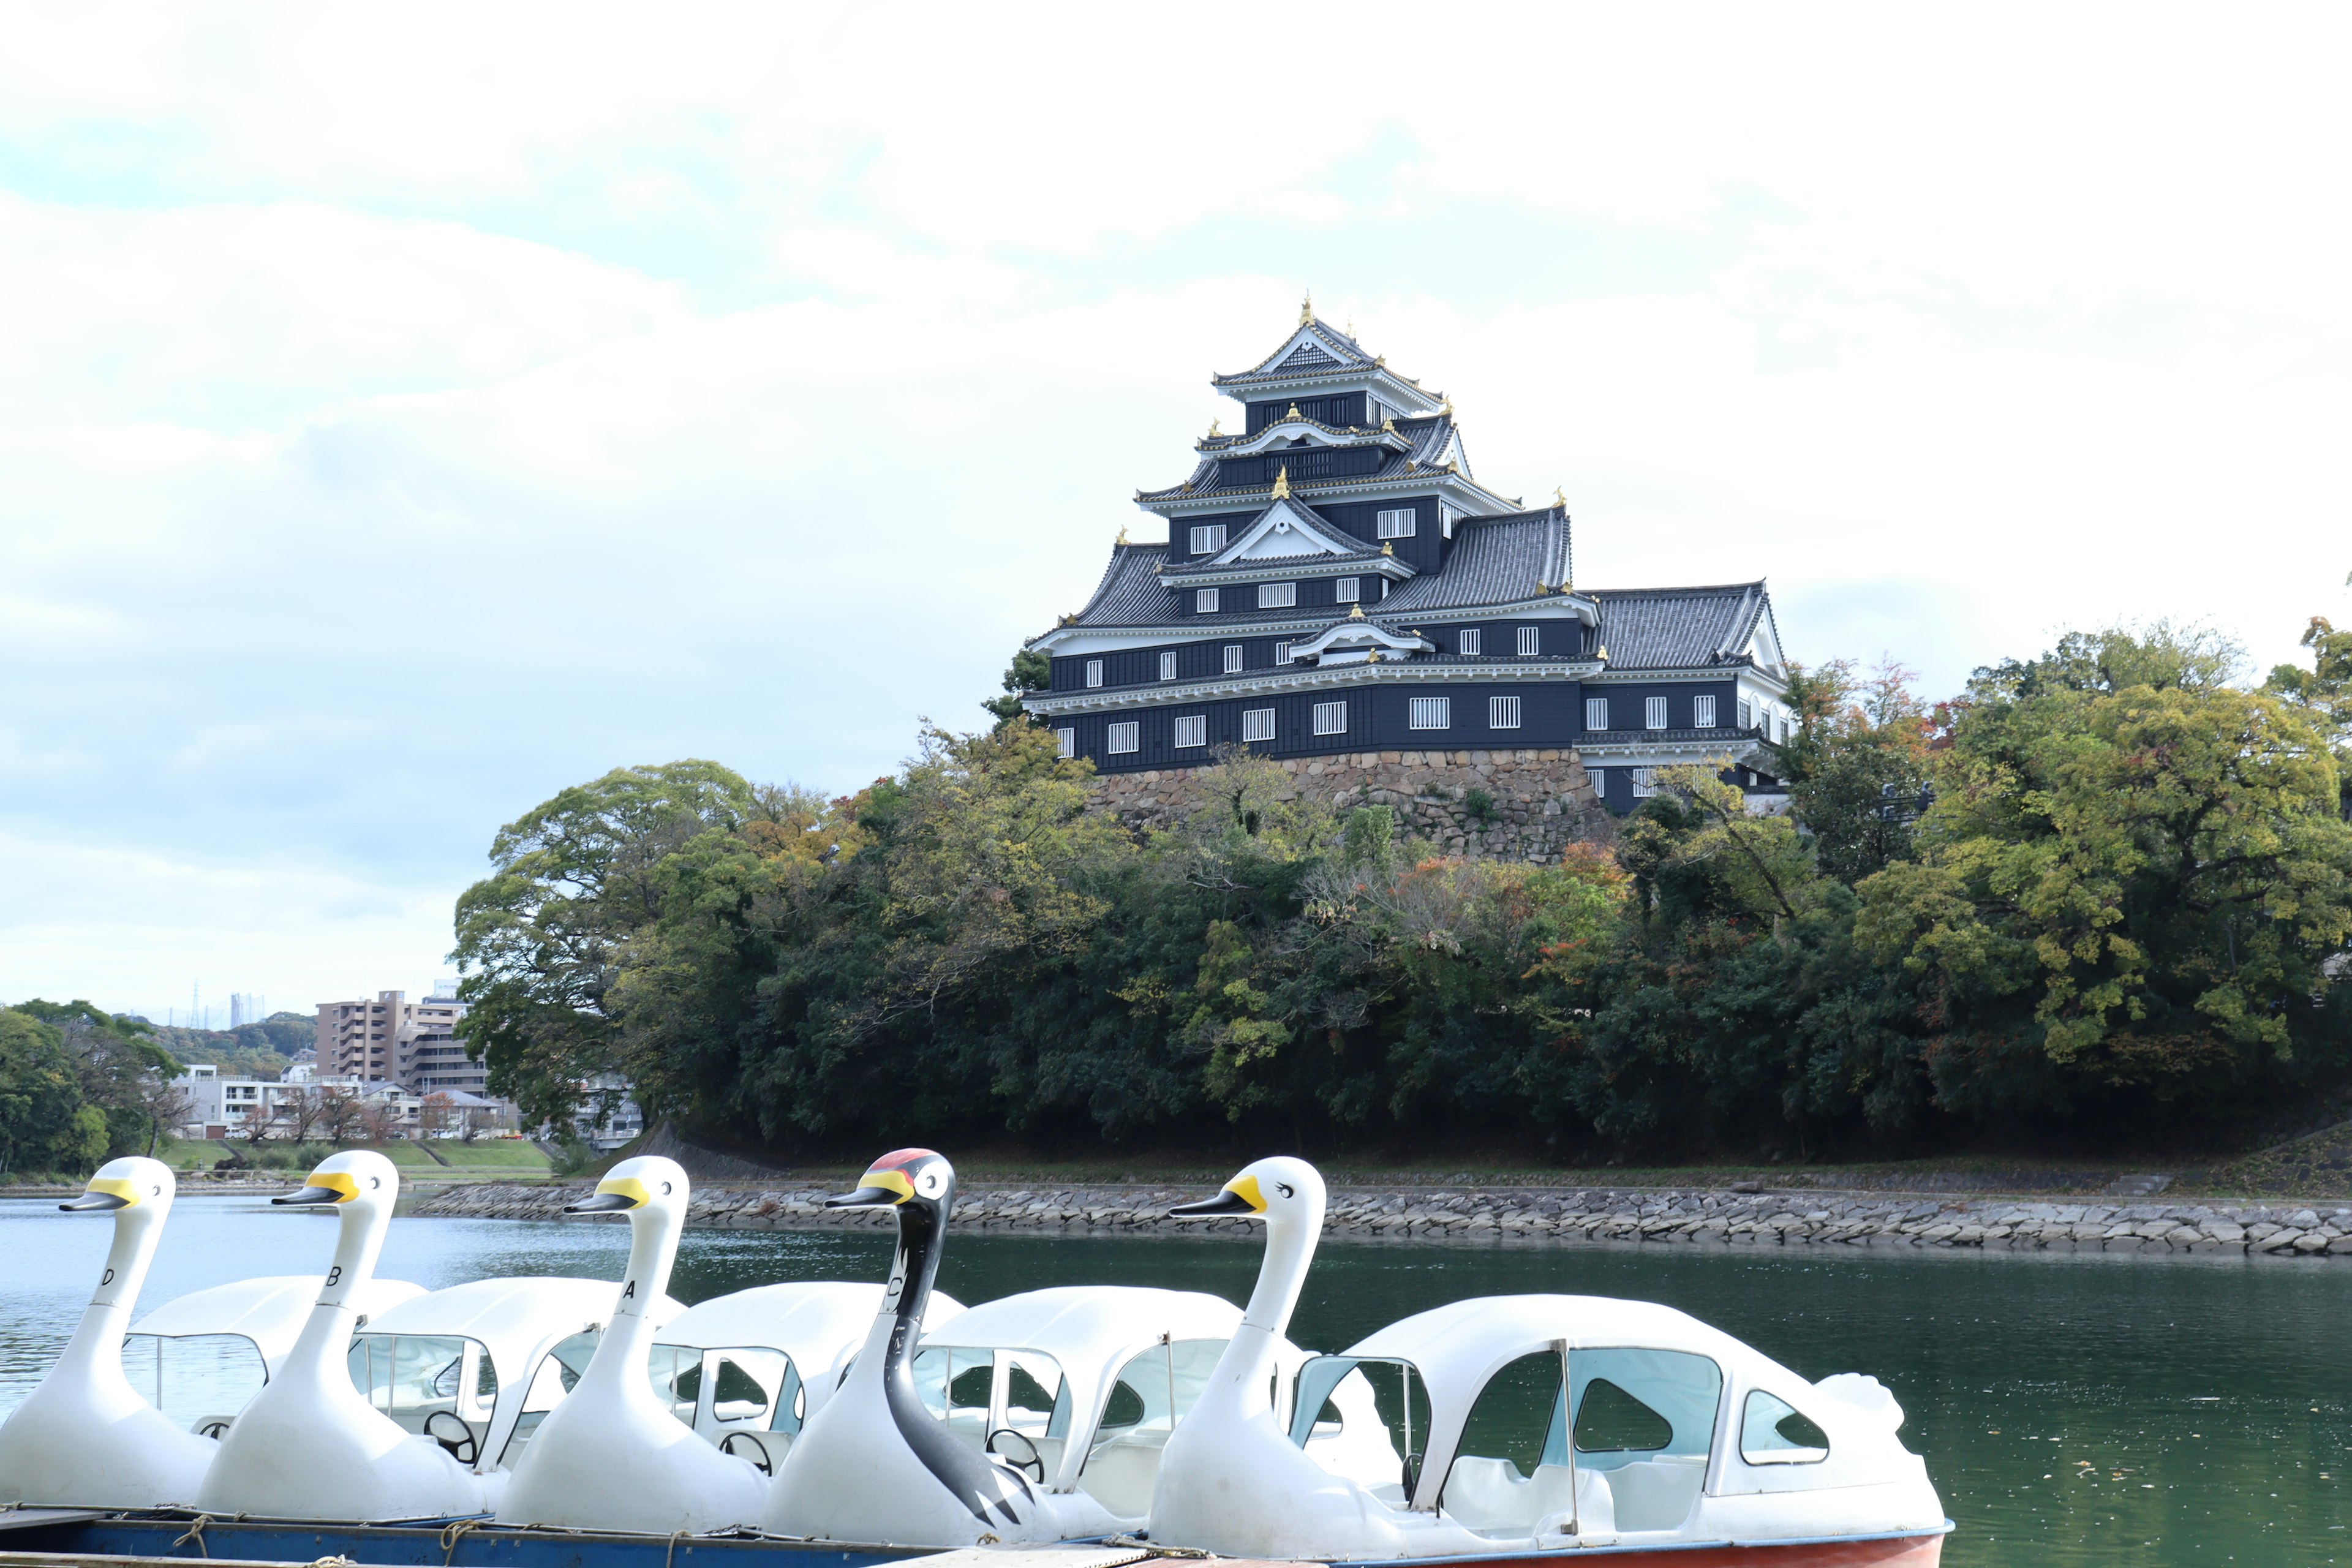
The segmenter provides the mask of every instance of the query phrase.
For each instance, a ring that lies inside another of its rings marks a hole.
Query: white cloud
[[[2074,622],[2201,615],[2281,659],[2307,613],[2343,607],[2347,234],[2331,162],[2347,130],[2334,12],[2280,10],[2217,36],[2193,13],[2153,9],[1641,13],[1528,7],[1371,15],[1302,51],[1183,17],[1087,9],[832,14],[425,8],[391,19],[326,10],[27,13],[0,69],[0,831],[126,889],[149,870],[199,895],[48,914],[9,959],[168,999],[200,951],[232,985],[237,951],[310,952],[283,984],[344,987],[438,957],[447,909],[499,821],[604,767],[701,753],[766,777],[851,788],[905,752],[916,714],[971,722],[1013,644],[1084,600],[1136,486],[1173,480],[1217,404],[1203,382],[1273,346],[1304,283],[1395,364],[1454,395],[1482,479],[1534,500],[1564,485],[1580,523],[1578,578],[1593,586],[1769,575],[1799,654],[1905,658],[1937,689]]]

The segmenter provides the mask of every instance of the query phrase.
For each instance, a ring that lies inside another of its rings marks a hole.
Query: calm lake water
[[[1926,1458],[1957,1531],[1945,1552],[1954,1568],[1998,1564],[2352,1564],[2351,1267],[2345,1262],[1742,1247],[1374,1242],[1328,1242],[1319,1254],[1292,1333],[1302,1345],[1333,1351],[1405,1314],[1468,1295],[1539,1290],[1593,1293],[1667,1302],[1717,1325],[1811,1378],[1859,1370],[1885,1381],[1909,1414],[1904,1438]],[[1054,1238],[965,1234],[951,1238],[939,1281],[967,1304],[1053,1283],[1124,1283],[1199,1289],[1244,1300],[1258,1267],[1255,1243],[1232,1238]],[[87,1302],[109,1238],[102,1218],[59,1214],[52,1202],[0,1199],[0,1412],[37,1382]],[[619,1224],[401,1218],[393,1225],[380,1272],[433,1288],[502,1274],[618,1275],[627,1234]],[[174,1210],[143,1303],[241,1277],[321,1270],[332,1239],[327,1224],[251,1199],[189,1198]],[[688,1231],[672,1291],[688,1303],[754,1284],[792,1279],[880,1279],[890,1244],[881,1234]]]

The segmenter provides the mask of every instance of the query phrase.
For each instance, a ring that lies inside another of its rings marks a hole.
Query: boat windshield
[[[1224,1339],[1180,1341],[1151,1347],[1130,1359],[1119,1372],[1104,1404],[1078,1483],[1080,1488],[1115,1515],[1132,1518],[1148,1512],[1161,1453],[1174,1426],[1196,1403],[1224,1349]]]
[[[122,1367],[132,1386],[182,1428],[217,1436],[268,1380],[267,1366],[256,1342],[242,1334],[159,1335],[136,1333],[126,1335],[122,1348]]]
[[[992,1435],[1009,1428],[1041,1444],[1053,1438],[1054,1458],[1044,1466],[1048,1475],[1054,1473],[1070,1426],[1067,1384],[1058,1362],[1047,1352],[1028,1349],[933,1345],[919,1351],[910,1368],[918,1393],[928,1409],[974,1448],[985,1449]]]
[[[572,1390],[590,1363],[602,1333],[601,1328],[589,1328],[561,1342],[549,1351],[531,1373],[513,1431],[505,1445],[499,1462],[510,1469],[518,1462],[537,1427],[553,1407]]]
[[[480,1342],[458,1336],[361,1333],[355,1337],[346,1358],[354,1387],[373,1405],[407,1431],[423,1434],[428,1417],[445,1411],[463,1420],[478,1439],[487,1428],[499,1387],[493,1361]]]
[[[1431,1422],[1431,1403],[1425,1381],[1415,1364],[1403,1359],[1322,1356],[1307,1361],[1297,1377],[1289,1438],[1328,1467],[1359,1476],[1390,1471],[1396,1479],[1370,1486],[1375,1495],[1397,1509],[1408,1508],[1423,1466]]]
[[[1555,1348],[1528,1353],[1497,1369],[1476,1396],[1448,1470],[1439,1507],[1467,1528],[1493,1535],[1517,1536],[1601,1525],[1621,1532],[1679,1528],[1696,1505],[1705,1476],[1724,1384],[1720,1367],[1704,1354],[1642,1347],[1601,1347],[1561,1353]]]
[[[648,1361],[656,1392],[677,1419],[717,1442],[730,1431],[746,1428],[797,1435],[807,1413],[806,1394],[799,1373],[790,1354],[770,1347],[749,1346],[717,1349],[656,1344]]]

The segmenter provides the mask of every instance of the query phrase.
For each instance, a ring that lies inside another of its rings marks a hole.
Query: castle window
[[[1375,517],[1376,537],[1382,540],[1412,537],[1415,535],[1417,525],[1417,513],[1412,508],[1378,510]]]
[[[1517,651],[1519,657],[1534,657],[1541,653],[1539,627],[1523,625],[1517,629]]]
[[[1595,767],[1587,769],[1588,778],[1597,796],[1606,798],[1606,782],[1607,769]]]
[[[1257,589],[1257,605],[1259,608],[1282,607],[1294,607],[1297,601],[1297,584],[1293,583],[1260,584]]]
[[[1743,729],[1754,729],[1754,706],[1751,700],[1742,698],[1738,704],[1739,727]]]
[[[1592,698],[1585,700],[1585,727],[1588,731],[1605,731],[1610,729],[1609,700],[1605,698]]]
[[[1479,629],[1475,627],[1463,629],[1458,635],[1457,652],[1464,657],[1477,657],[1481,650],[1481,637]]]
[[[1416,697],[1410,700],[1409,728],[1415,730],[1443,730],[1450,727],[1450,699],[1445,697]]]
[[[1489,727],[1493,729],[1517,729],[1521,727],[1521,699],[1517,696],[1494,696],[1489,699]]]
[[[1177,655],[1172,651],[1163,651],[1160,656],[1160,679],[1163,681],[1171,681],[1177,679]]]
[[[1194,525],[1190,530],[1190,541],[1191,553],[1196,556],[1211,554],[1223,549],[1227,542],[1227,528],[1225,524]]]
[[[1113,754],[1133,753],[1139,749],[1139,721],[1129,721],[1111,723],[1107,726],[1107,751]]]
[[[1313,708],[1313,733],[1318,736],[1343,734],[1347,729],[1347,704],[1343,701],[1316,703]]]
[[[1287,640],[1277,642],[1275,646],[1275,662],[1279,665],[1286,665],[1295,662],[1294,642]]]
[[[1065,727],[1055,730],[1059,757],[1066,759],[1073,758],[1076,754],[1076,729]]]
[[[1226,645],[1223,650],[1223,672],[1228,674],[1241,673],[1244,669],[1244,645]]]
[[[1195,592],[1195,610],[1197,614],[1213,614],[1218,612],[1220,591],[1215,588],[1201,588]]]
[[[1645,698],[1645,728],[1654,731],[1663,731],[1668,727],[1667,698],[1661,696]]]
[[[1174,745],[1179,748],[1201,747],[1207,745],[1205,714],[1179,715],[1174,721]]]
[[[1637,798],[1646,798],[1657,794],[1655,780],[1656,769],[1653,766],[1637,766],[1632,769],[1633,795]]]
[[[1716,727],[1716,698],[1712,695],[1700,695],[1694,698],[1694,727],[1706,729]]]
[[[1335,579],[1335,601],[1339,603],[1350,603],[1359,602],[1360,598],[1360,579],[1353,577]]]
[[[1085,666],[1085,683],[1087,688],[1100,688],[1104,683],[1104,662],[1100,659],[1088,659]]]
[[[1276,710],[1269,708],[1243,710],[1243,742],[1272,742],[1276,737]]]

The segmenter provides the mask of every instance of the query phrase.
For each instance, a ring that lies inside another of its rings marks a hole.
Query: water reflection
[[[1952,1565],[2352,1563],[2346,1491],[2352,1426],[2343,1384],[2352,1341],[2352,1267],[2337,1262],[1811,1249],[1356,1242],[1326,1246],[1301,1300],[1295,1336],[1305,1345],[1334,1349],[1405,1314],[1470,1294],[1579,1290],[1668,1302],[1748,1341],[1810,1378],[1862,1370],[1884,1378],[1908,1411],[1906,1441],[1924,1454],[1958,1530],[1945,1557]],[[964,1235],[949,1247],[939,1284],[968,1302],[1050,1284],[1110,1282],[1209,1290],[1239,1301],[1255,1277],[1255,1243],[1234,1237],[1056,1238]],[[108,1226],[35,1201],[0,1201],[0,1409],[14,1407],[70,1331],[101,1267]],[[432,1288],[497,1275],[565,1274],[617,1279],[627,1247],[624,1224],[400,1219],[392,1226],[380,1272]],[[331,1247],[330,1226],[251,1199],[183,1199],[163,1237],[144,1303],[249,1275],[318,1270]],[[887,1233],[688,1232],[672,1292],[688,1303],[751,1284],[793,1279],[878,1279],[888,1259]]]

